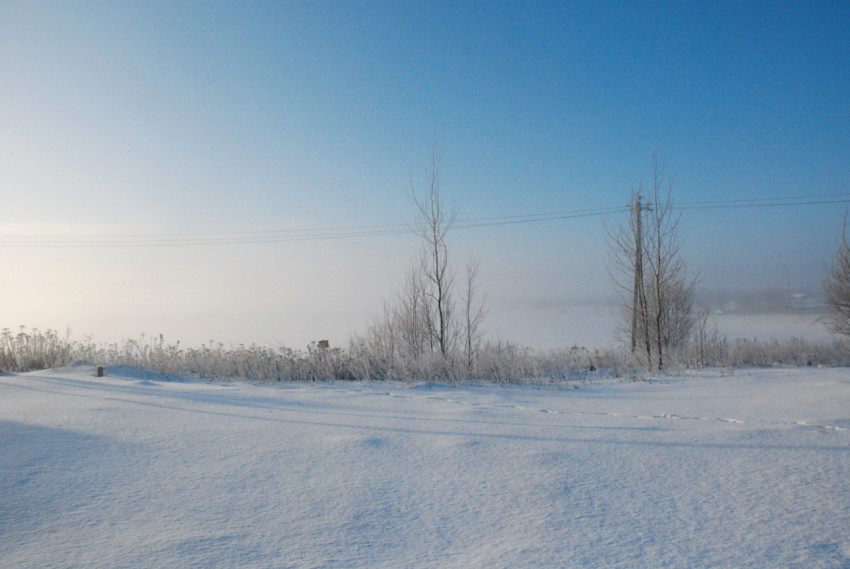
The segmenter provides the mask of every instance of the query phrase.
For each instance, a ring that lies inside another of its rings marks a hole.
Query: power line
[[[817,205],[839,203],[850,203],[850,194],[827,194],[819,196],[810,196],[740,200],[735,200],[696,202],[673,204],[674,209],[685,210],[720,209],[781,207],[809,205]]]
[[[323,240],[333,240],[408,234],[411,228],[405,223],[316,228],[259,230],[252,231],[201,233],[171,233],[76,235],[26,235],[18,234],[0,235],[0,248],[109,248],[244,245]],[[768,208],[833,204],[850,204],[850,192],[816,195],[736,200],[721,200],[679,203],[672,205],[676,210],[691,211],[717,209]],[[468,229],[548,222],[579,218],[607,216],[627,212],[629,205],[610,207],[464,219],[457,219],[453,227],[457,229]]]

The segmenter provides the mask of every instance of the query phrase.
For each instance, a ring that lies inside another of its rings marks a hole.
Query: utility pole
[[[646,210],[650,210],[650,204],[642,205],[640,191],[639,189],[635,196],[635,201],[628,206],[635,218],[635,246],[634,269],[633,302],[631,316],[631,328],[630,349],[633,354],[636,349],[638,319],[639,309],[643,315],[646,308],[646,303],[643,279],[644,274],[643,265],[642,211]]]

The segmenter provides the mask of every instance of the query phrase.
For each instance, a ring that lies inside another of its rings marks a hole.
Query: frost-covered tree
[[[383,316],[370,326],[365,336],[356,338],[353,347],[360,354],[379,353],[380,357],[370,357],[370,367],[383,369],[383,374],[408,379],[432,379],[474,374],[477,366],[476,362],[483,339],[482,324],[488,311],[478,289],[478,261],[472,257],[468,263],[463,283],[456,278],[457,272],[450,260],[450,246],[448,236],[456,217],[456,210],[447,208],[440,193],[439,157],[435,147],[432,156],[431,166],[426,175],[426,188],[418,192],[411,175],[410,196],[415,206],[415,216],[408,225],[421,242],[407,270],[403,283],[393,300],[385,304]]]
[[[648,196],[644,197],[642,186],[633,192],[628,223],[608,233],[613,280],[623,294],[624,329],[628,331],[630,348],[633,353],[643,352],[648,366],[662,369],[669,354],[685,346],[690,337],[697,319],[694,296],[696,281],[688,276],[686,264],[680,253],[679,227],[681,216],[674,211],[672,197],[673,181],[664,176],[664,164],[653,154],[652,163],[652,186]]]
[[[839,242],[835,256],[822,283],[827,303],[830,309],[830,313],[826,323],[832,331],[844,335],[850,336],[850,246],[847,240],[847,213],[845,215],[841,238]]]
[[[471,256],[467,263],[465,285],[462,292],[463,308],[463,340],[467,366],[467,370],[470,374],[474,373],[477,357],[483,337],[481,326],[488,312],[484,298],[478,299],[478,280],[479,260]]]
[[[425,305],[425,311],[433,345],[445,358],[453,348],[457,337],[455,307],[455,301],[453,292],[455,272],[449,261],[449,248],[447,236],[456,219],[456,211],[447,209],[440,195],[439,158],[435,147],[432,153],[431,168],[426,177],[427,186],[424,194],[417,193],[411,176],[410,195],[416,206],[416,216],[410,225],[412,230],[421,240],[418,275]]]

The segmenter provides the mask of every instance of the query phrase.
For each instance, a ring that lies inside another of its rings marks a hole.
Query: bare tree
[[[424,195],[417,194],[412,178],[410,192],[417,209],[417,214],[411,225],[412,230],[422,241],[420,265],[423,292],[427,307],[428,322],[434,347],[443,355],[447,357],[452,348],[456,337],[454,318],[454,301],[452,291],[454,285],[455,273],[449,262],[449,251],[447,235],[456,220],[456,210],[446,210],[440,195],[439,170],[439,157],[435,147],[432,152],[431,170],[426,175],[427,188]]]
[[[662,369],[666,351],[682,347],[687,342],[696,321],[694,297],[695,280],[689,279],[685,263],[680,254],[681,245],[678,236],[681,215],[673,211],[672,193],[673,181],[664,177],[664,165],[653,153],[652,162],[652,179],[653,187],[651,199],[652,205],[648,213],[649,226],[646,234],[647,266],[650,281],[648,285],[652,293],[654,304],[650,309],[653,319],[652,325],[657,356],[657,368]]]
[[[481,326],[488,312],[484,299],[478,299],[478,282],[479,260],[470,256],[467,263],[465,286],[463,291],[464,321],[464,346],[468,373],[473,374],[475,367],[475,362],[480,346],[482,338]]]
[[[633,192],[628,225],[607,233],[613,268],[612,276],[615,283],[624,294],[624,314],[630,330],[630,348],[633,353],[641,345],[648,366],[662,369],[669,351],[684,347],[690,337],[697,318],[694,299],[695,280],[688,277],[686,265],[680,254],[681,246],[678,235],[681,216],[675,213],[672,200],[672,181],[664,177],[664,163],[652,156],[652,188],[647,200],[643,202],[642,187]]]
[[[847,239],[847,213],[845,213],[841,236],[834,259],[828,269],[822,284],[830,312],[827,323],[831,331],[844,335],[850,336],[850,246]]]
[[[697,363],[701,366],[716,365],[720,362],[724,361],[728,341],[725,334],[721,333],[716,322],[710,319],[710,310],[704,306],[699,306],[696,311],[696,316],[693,335],[693,344],[695,348],[695,355]]]
[[[430,169],[426,175],[427,189],[418,194],[411,175],[410,196],[416,207],[414,219],[407,225],[420,240],[420,246],[407,270],[403,285],[391,303],[385,305],[384,317],[376,321],[364,338],[358,338],[357,349],[376,346],[382,355],[380,364],[392,374],[400,374],[416,379],[444,378],[473,373],[483,337],[481,327],[487,313],[484,302],[478,292],[478,261],[471,257],[467,265],[465,282],[458,282],[455,269],[450,262],[448,235],[456,219],[456,211],[445,207],[440,194],[439,159],[435,146]]]
[[[421,270],[421,263],[416,262],[408,268],[407,276],[401,291],[398,295],[393,317],[396,322],[404,347],[404,355],[416,361],[428,349],[431,343],[429,316],[425,300],[425,295]]]

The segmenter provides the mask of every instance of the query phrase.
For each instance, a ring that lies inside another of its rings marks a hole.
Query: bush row
[[[506,384],[522,383],[557,384],[593,381],[601,377],[640,378],[646,375],[645,363],[623,348],[588,349],[576,346],[557,350],[540,351],[503,341],[484,342],[477,351],[473,366],[466,357],[447,357],[431,352],[415,355],[387,351],[354,339],[346,350],[312,344],[304,350],[247,345],[228,346],[213,343],[187,348],[166,342],[163,337],[128,339],[118,343],[96,344],[89,338],[75,340],[51,330],[43,331],[21,327],[17,333],[4,328],[0,334],[0,371],[26,371],[60,367],[79,361],[100,365],[127,366],[171,376],[187,376],[212,379],[262,382],[336,380],[395,380],[407,382],[457,382],[480,380]],[[787,341],[728,340],[717,336],[709,343],[691,343],[673,358],[669,366],[671,370],[702,367],[725,368],[760,366],[850,366],[850,345],[845,341],[816,342],[794,339]]]

